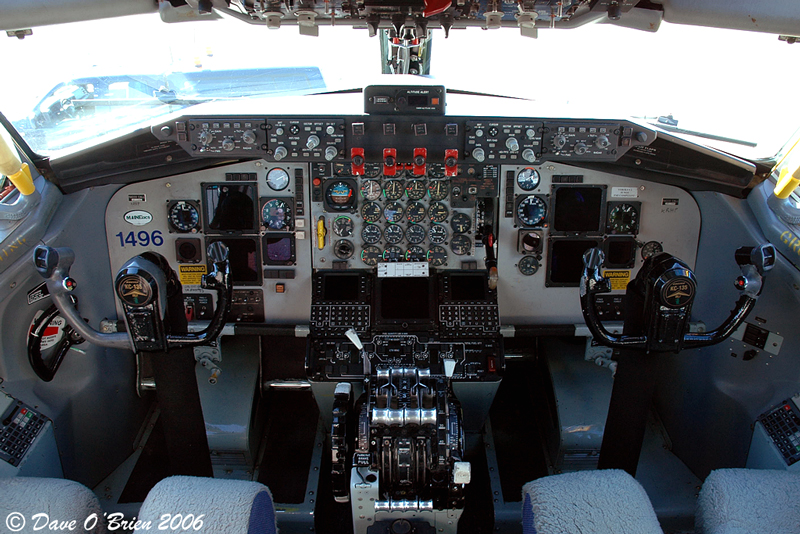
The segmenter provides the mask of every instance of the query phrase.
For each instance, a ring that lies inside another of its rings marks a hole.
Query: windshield
[[[36,151],[55,157],[102,141],[191,106],[212,100],[259,98],[357,88],[373,83],[381,68],[380,44],[364,30],[322,26],[319,37],[299,35],[297,26],[273,30],[232,19],[167,24],[155,14],[34,28],[32,37],[0,39],[0,56],[16,82],[0,85],[1,109]],[[542,116],[624,119],[629,117],[660,124],[679,135],[710,134],[717,139],[694,136],[690,139],[748,158],[772,157],[800,124],[800,110],[790,89],[800,83],[800,71],[788,67],[797,64],[800,45],[791,46],[774,35],[663,24],[658,32],[651,33],[596,23],[572,30],[540,30],[538,39],[522,38],[518,30],[453,29],[446,40],[442,30],[433,30],[431,70],[435,83],[454,89],[520,97],[533,101]]]

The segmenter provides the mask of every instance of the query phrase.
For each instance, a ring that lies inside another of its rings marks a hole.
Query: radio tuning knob
[[[334,126],[332,125],[328,125],[326,129],[326,133],[329,135],[333,135],[334,134],[336,130]]]
[[[274,156],[275,160],[280,160],[284,158],[288,155],[288,153],[287,149],[283,146],[278,146],[275,150],[274,152]]]
[[[517,139],[513,137],[511,137],[506,140],[506,146],[510,151],[515,152],[519,151],[519,143]]]
[[[483,149],[479,147],[473,150],[472,155],[474,159],[480,162],[483,162],[485,158],[485,153]]]
[[[535,137],[536,133],[534,129],[532,128],[528,128],[526,131],[526,136],[530,139],[536,138]]]
[[[559,134],[554,137],[553,142],[555,148],[559,150],[563,148],[567,144],[567,140],[565,135]]]
[[[584,155],[587,151],[587,147],[585,143],[581,142],[580,142],[575,145],[574,149],[574,153],[577,155]]]
[[[320,140],[318,136],[316,135],[310,135],[307,140],[306,145],[306,146],[309,150],[313,150],[315,148],[320,145]]]
[[[221,143],[222,149],[226,151],[231,151],[235,148],[235,144],[233,140],[229,138],[224,138]]]
[[[523,159],[527,161],[532,163],[536,160],[536,156],[535,152],[531,149],[527,148],[523,150],[521,155]]]
[[[338,153],[337,149],[333,146],[328,146],[325,151],[324,157],[325,156],[326,161],[331,161],[337,157]]]
[[[610,146],[610,142],[607,136],[603,135],[599,135],[601,136],[598,136],[595,143],[597,147],[601,149],[605,149],[609,147]]]
[[[255,132],[252,130],[247,130],[243,132],[242,136],[242,140],[245,144],[249,144],[250,145],[255,143],[257,139],[256,136]]]
[[[198,135],[199,140],[202,144],[206,146],[210,145],[214,138],[214,135],[210,132],[206,130],[204,130]]]

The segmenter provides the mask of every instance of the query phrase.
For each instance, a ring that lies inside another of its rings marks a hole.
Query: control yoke
[[[678,352],[683,349],[712,345],[723,341],[737,329],[751,311],[763,287],[765,273],[774,266],[776,259],[775,247],[769,243],[754,247],[742,247],[736,251],[735,258],[742,272],[733,285],[743,293],[730,315],[721,326],[709,332],[689,333],[689,322],[697,285],[694,274],[684,262],[667,253],[660,253],[647,259],[634,280],[628,286],[626,295],[627,301],[626,325],[622,335],[611,334],[602,324],[596,312],[596,295],[612,291],[609,279],[601,276],[600,267],[604,261],[602,249],[594,248],[586,251],[583,257],[584,269],[580,285],[581,308],[588,328],[600,344],[615,348],[623,348],[653,352]]]
[[[169,323],[168,300],[176,296],[180,299],[180,283],[165,259],[157,253],[149,252],[136,256],[124,264],[118,272],[115,282],[115,290],[124,310],[128,333],[101,333],[89,326],[78,313],[69,296],[78,284],[69,276],[69,270],[75,259],[74,252],[69,248],[55,248],[39,245],[34,251],[34,263],[38,271],[46,280],[48,290],[56,306],[69,325],[90,343],[107,347],[153,352],[207,344],[215,340],[221,332],[231,305],[232,287],[228,257],[228,248],[219,241],[209,246],[207,253],[214,266],[213,271],[202,278],[201,288],[215,290],[217,295],[217,306],[209,325],[198,333],[171,333]]]

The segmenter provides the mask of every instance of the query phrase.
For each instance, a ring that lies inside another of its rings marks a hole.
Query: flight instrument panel
[[[151,128],[161,143],[176,143],[192,158],[216,158],[206,169],[125,185],[114,194],[106,210],[106,228],[112,273],[136,254],[152,249],[166,258],[183,283],[188,321],[200,325],[211,317],[215,296],[200,287],[200,278],[210,270],[206,248],[219,240],[229,247],[234,286],[233,304],[228,320],[235,324],[295,324],[323,328],[318,320],[322,311],[320,295],[326,291],[325,273],[352,273],[374,292],[392,279],[402,280],[398,293],[430,301],[443,293],[438,289],[445,274],[480,273],[496,291],[497,324],[573,324],[582,322],[577,289],[582,268],[581,256],[587,248],[602,247],[614,291],[600,301],[602,318],[621,320],[625,286],[648,256],[665,249],[693,266],[699,237],[700,213],[692,195],[681,188],[613,173],[613,164],[597,170],[593,163],[612,164],[631,150],[645,150],[656,133],[626,121],[445,116],[399,114],[336,116],[186,116]],[[365,331],[374,327],[381,302],[355,298],[361,309],[347,309],[348,320]],[[428,313],[436,328],[451,320],[447,306]]]

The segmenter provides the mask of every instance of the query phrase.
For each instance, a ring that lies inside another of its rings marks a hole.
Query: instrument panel
[[[577,292],[583,250],[600,245],[605,253],[607,275],[616,280],[604,316],[618,321],[625,286],[647,256],[664,249],[694,265],[701,226],[698,207],[689,193],[677,187],[587,169],[582,162],[614,162],[630,149],[653,140],[655,133],[626,122],[422,116],[350,116],[342,117],[185,117],[151,129],[157,137],[179,143],[191,156],[245,160],[193,172],[126,185],[114,195],[106,210],[106,230],[112,273],[134,255],[150,250],[164,255],[183,282],[189,322],[207,321],[213,308],[213,295],[200,288],[200,276],[209,271],[206,246],[220,240],[230,248],[235,291],[230,321],[248,323],[310,324],[314,273],[353,271],[377,276],[432,276],[452,272],[497,270],[497,298],[500,324],[573,324],[582,322]]]

